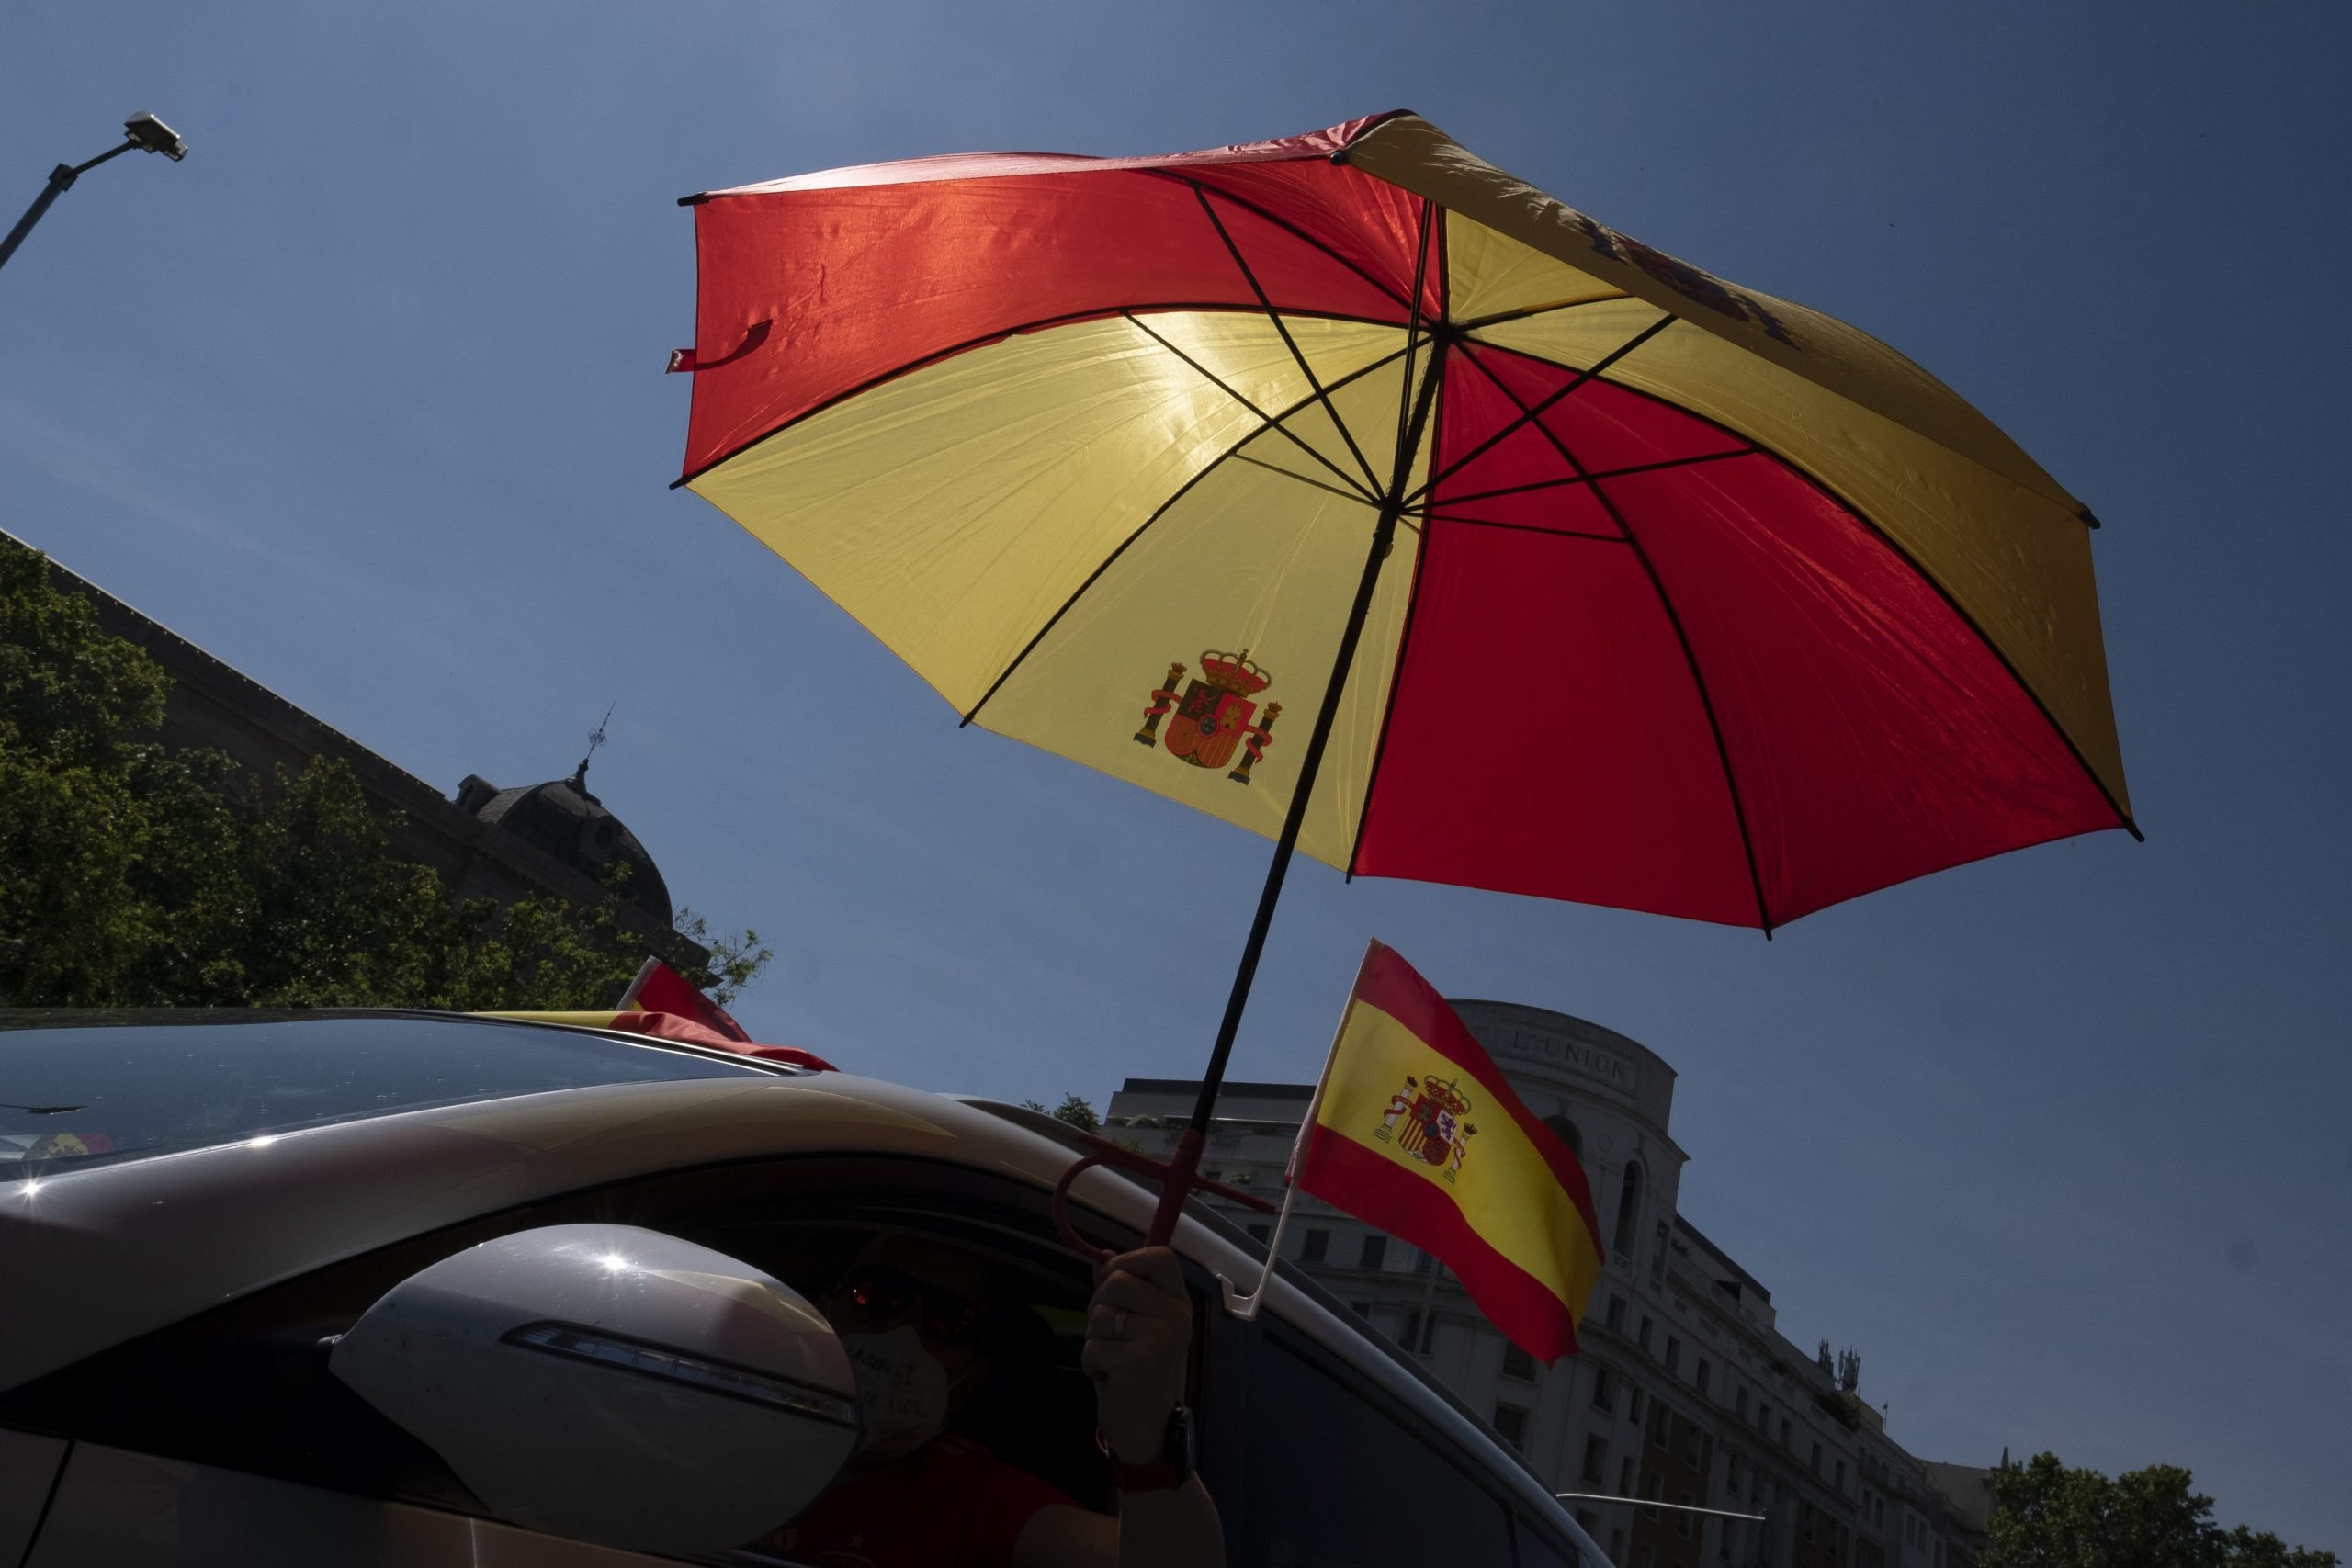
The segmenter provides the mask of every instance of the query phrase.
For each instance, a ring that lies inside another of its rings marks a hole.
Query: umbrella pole
[[[1404,438],[1399,442],[1393,481],[1380,506],[1372,541],[1315,725],[1301,761],[1299,778],[1288,807],[1190,1122],[1171,1156],[1146,1245],[1163,1246],[1172,1235],[1185,1199],[1193,1189],[1206,1134],[1228,1060],[1332,728],[1349,671],[1352,667],[1381,570],[1405,508],[1406,481],[1430,410],[1444,355],[1441,348],[1431,354]]]

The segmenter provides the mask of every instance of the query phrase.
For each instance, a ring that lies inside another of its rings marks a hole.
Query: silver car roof
[[[0,1292],[0,1389],[10,1388],[243,1294],[424,1233],[573,1190],[689,1167],[786,1154],[893,1155],[951,1162],[1050,1190],[1083,1146],[1064,1124],[1017,1108],[951,1098],[848,1074],[782,1071],[753,1077],[591,1086],[405,1111],[0,1183],[0,1255],[11,1278],[40,1285]],[[1564,1510],[1513,1452],[1420,1368],[1403,1359],[1318,1287],[1284,1267],[1269,1284],[1266,1308],[1393,1399],[1396,1413],[1435,1428],[1476,1457],[1520,1506],[1583,1539]],[[1261,1268],[1262,1250],[1221,1217],[1194,1203],[1179,1224],[1175,1250],[1202,1268],[1246,1282]],[[1157,1195],[1117,1173],[1095,1167],[1077,1179],[1071,1200],[1139,1233],[1148,1226]]]

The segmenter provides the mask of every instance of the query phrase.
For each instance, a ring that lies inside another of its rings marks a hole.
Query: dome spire
[[[606,713],[588,739],[587,750],[570,782],[573,790],[583,796],[593,800],[585,786],[586,776],[594,753],[606,739],[606,728],[616,705],[609,705]]]

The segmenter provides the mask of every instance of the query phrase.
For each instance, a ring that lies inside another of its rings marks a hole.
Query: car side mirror
[[[619,1224],[570,1224],[529,1230],[471,1247],[410,1277],[384,1295],[332,1348],[330,1369],[378,1410],[429,1446],[498,1517],[533,1529],[638,1551],[685,1556],[741,1545],[797,1516],[833,1479],[860,1441],[861,1422],[851,1365],[830,1324],[809,1303],[775,1279],[722,1254],[660,1233]]]

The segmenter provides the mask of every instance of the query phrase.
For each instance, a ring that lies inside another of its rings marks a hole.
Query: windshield
[[[766,1068],[571,1030],[456,1018],[210,1013],[168,1021],[116,1022],[0,1012],[0,1180],[234,1142],[316,1125],[424,1108],[594,1085],[704,1078],[774,1077]]]

